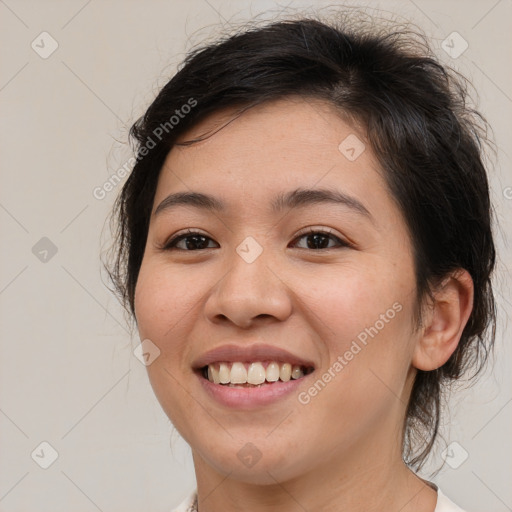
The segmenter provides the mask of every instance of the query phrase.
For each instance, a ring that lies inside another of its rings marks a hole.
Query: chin
[[[196,450],[192,449],[196,471],[198,464],[207,464],[221,474],[234,480],[250,484],[263,485],[272,485],[294,479],[307,470],[304,461],[290,455],[290,449],[283,446],[263,446],[263,442],[259,443],[260,448],[249,441],[241,444],[241,448],[233,447],[241,443],[234,441],[229,446],[223,447],[217,443],[215,450],[210,446],[205,446],[203,452],[207,456],[203,456]]]

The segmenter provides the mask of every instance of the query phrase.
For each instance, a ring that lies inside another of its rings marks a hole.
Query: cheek
[[[190,291],[178,280],[180,276],[174,275],[151,262],[142,265],[136,287],[134,299],[138,330],[141,341],[148,339],[159,348],[161,354],[147,368],[150,381],[158,398],[168,399],[161,395],[169,385],[168,380],[172,378],[166,371],[173,375],[177,373],[178,367],[184,359],[187,348],[184,335],[180,335],[180,331],[186,323],[187,317],[190,313],[191,307]]]
[[[181,272],[171,272],[158,262],[142,263],[134,296],[135,310],[140,336],[156,340],[162,340],[172,335],[173,329],[184,319],[201,297],[202,290],[196,284],[190,285],[194,280],[185,280]]]
[[[332,267],[323,273],[305,274],[296,279],[297,285],[294,289],[296,296],[305,307],[304,315],[309,311],[319,330],[331,344],[343,349],[347,341],[357,338],[359,334],[364,333],[359,337],[363,340],[366,329],[389,332],[403,330],[404,326],[404,318],[409,318],[412,305],[411,300],[412,275],[386,273],[385,267],[345,267],[333,272]]]
[[[332,432],[324,431],[325,435],[339,436],[339,432],[344,432],[347,443],[356,438],[373,425],[381,424],[391,411],[401,410],[402,405],[399,397],[403,396],[404,385],[410,365],[411,353],[411,310],[410,293],[404,293],[405,287],[395,286],[380,273],[380,279],[370,279],[360,274],[344,275],[344,279],[337,280],[332,278],[317,290],[323,292],[309,301],[317,329],[316,335],[325,348],[326,357],[318,376],[298,399],[310,416]]]
[[[404,267],[398,273],[394,265],[347,266],[334,273],[330,271],[324,275],[316,273],[315,278],[305,276],[296,292],[307,306],[304,310],[315,324],[316,343],[325,349],[320,377],[321,382],[303,398],[315,400],[318,407],[316,414],[326,414],[332,420],[330,411],[340,414],[348,410],[363,416],[383,413],[395,396],[400,396],[411,362],[413,345],[412,326],[413,302],[415,286],[413,272]],[[364,411],[359,409],[362,403],[368,406]],[[361,423],[365,422],[361,416]]]
[[[176,427],[182,432],[184,428],[182,411],[187,410],[188,393],[175,392],[184,384],[179,384],[182,374],[191,370],[184,366],[188,353],[188,348],[186,333],[194,322],[194,308],[201,296],[196,287],[187,286],[179,272],[171,272],[158,261],[148,259],[141,265],[134,298],[135,310],[140,340],[149,339],[160,349],[160,355],[146,368],[151,386],[163,409]]]

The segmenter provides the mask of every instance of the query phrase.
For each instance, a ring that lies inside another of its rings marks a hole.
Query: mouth
[[[214,362],[204,366],[199,369],[200,376],[213,384],[225,387],[238,388],[259,388],[288,382],[292,380],[299,380],[315,371],[313,366],[293,364],[285,361],[269,360],[263,361],[258,361]]]
[[[244,410],[257,410],[261,407],[268,406],[292,399],[293,395],[306,385],[317,365],[310,359],[304,358],[285,349],[273,345],[260,343],[241,345],[234,343],[217,347],[203,354],[192,362],[192,368],[198,379],[202,390],[217,404],[225,408]]]

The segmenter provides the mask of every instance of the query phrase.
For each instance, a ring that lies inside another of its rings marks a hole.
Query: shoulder
[[[450,500],[447,496],[442,493],[441,489],[438,488],[438,498],[436,507],[434,512],[466,512]]]
[[[195,489],[175,508],[170,512],[197,512],[197,493]]]

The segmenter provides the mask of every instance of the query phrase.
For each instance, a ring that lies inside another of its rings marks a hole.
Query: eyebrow
[[[373,221],[373,217],[365,206],[355,198],[340,191],[331,189],[305,189],[299,188],[292,191],[280,193],[275,196],[270,205],[271,209],[274,213],[278,213],[283,210],[307,206],[313,204],[334,204],[346,206],[355,212],[364,216]],[[226,205],[219,199],[213,196],[207,194],[196,192],[179,192],[168,195],[158,206],[153,215],[156,216],[165,211],[181,205],[194,207],[208,211],[215,212],[222,212],[226,210]]]

